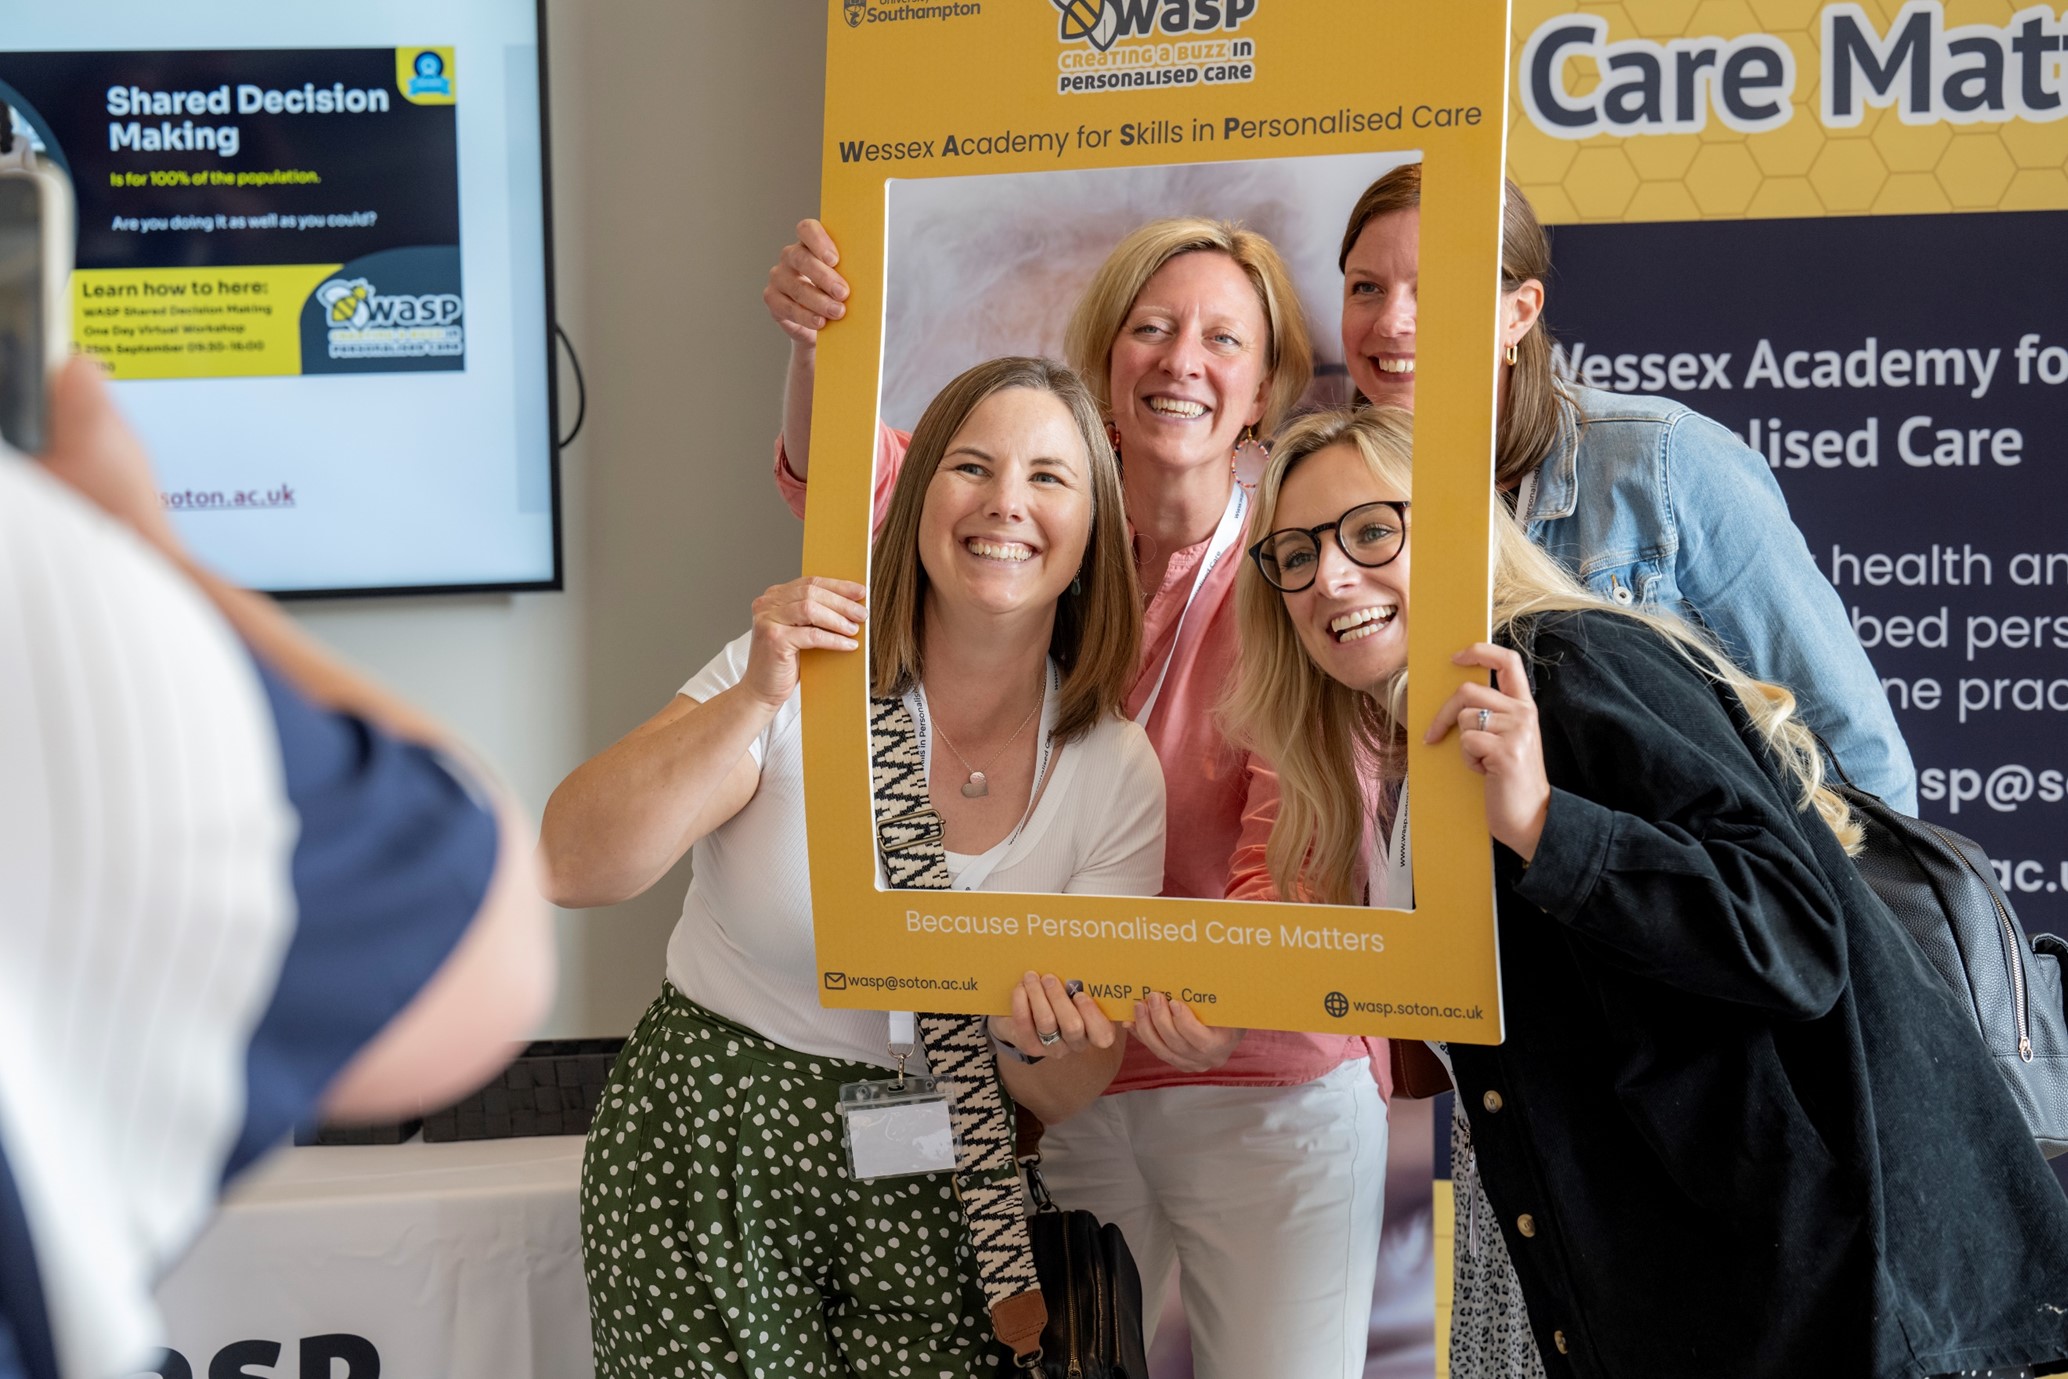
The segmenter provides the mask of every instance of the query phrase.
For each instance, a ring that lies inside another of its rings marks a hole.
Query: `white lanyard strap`
[[[1403,781],[1383,855],[1367,856],[1367,904],[1383,908],[1411,908],[1413,901],[1412,872],[1407,785]]]
[[[1176,654],[1190,610],[1205,582],[1218,562],[1238,540],[1242,532],[1247,505],[1246,491],[1239,482],[1234,484],[1229,503],[1204,555],[1181,614],[1173,630],[1170,649],[1165,657],[1154,688],[1135,715],[1135,723],[1145,726],[1158,701]]]

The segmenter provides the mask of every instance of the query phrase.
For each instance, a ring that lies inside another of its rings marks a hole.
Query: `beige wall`
[[[579,440],[561,456],[568,590],[560,594],[297,605],[304,625],[443,717],[501,767],[534,815],[566,771],[657,709],[725,641],[746,628],[748,601],[769,583],[796,574],[801,529],[776,497],[767,472],[787,348],[758,300],[768,266],[800,217],[816,210],[825,10],[810,0],[553,0],[548,38],[558,309],[589,380],[589,417]],[[625,1034],[659,986],[663,947],[688,877],[683,866],[639,900],[611,909],[562,915],[563,991],[545,1033],[559,1036]],[[572,418],[573,386],[563,370],[563,411]]]

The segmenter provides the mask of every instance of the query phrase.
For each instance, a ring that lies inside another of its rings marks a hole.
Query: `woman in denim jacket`
[[[1721,425],[1670,399],[1607,393],[1554,378],[1543,304],[1550,263],[1549,243],[1526,197],[1510,182],[1504,208],[1500,326],[1502,355],[1496,483],[1514,494],[1530,536],[1595,591],[1617,602],[1673,610],[1709,629],[1735,661],[1760,679],[1786,685],[1798,695],[1805,720],[1824,738],[1853,781],[1907,812],[1916,811],[1914,768],[1877,676],[1854,635],[1841,600],[1812,558],[1765,460]],[[1411,163],[1386,174],[1365,191],[1350,215],[1339,262],[1345,276],[1341,330],[1347,368],[1362,397],[1375,403],[1412,407],[1421,166]]]

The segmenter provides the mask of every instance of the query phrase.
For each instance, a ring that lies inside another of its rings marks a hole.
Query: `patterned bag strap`
[[[1031,1371],[1041,1363],[1040,1337],[1047,1321],[1024,1212],[1014,1153],[1014,1122],[1001,1088],[986,1020],[981,1016],[921,1013],[917,1019],[930,1070],[947,1095],[959,1148],[953,1183],[969,1227],[981,1285],[998,1339],[1014,1351],[1017,1366]],[[873,806],[878,854],[893,888],[949,889],[942,821],[931,805],[917,730],[900,696],[871,698],[869,717]]]

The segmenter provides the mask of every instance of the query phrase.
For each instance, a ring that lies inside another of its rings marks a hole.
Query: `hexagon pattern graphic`
[[[1826,128],[1819,116],[1823,0],[1521,0],[1514,16],[1515,66],[1520,75],[1524,47],[1537,28],[1565,14],[1598,17],[1608,44],[1640,37],[1665,46],[1676,39],[1768,34],[1788,45],[1796,65],[1792,117],[1774,130],[1746,133],[1727,128],[1712,114],[1698,133],[1595,134],[1581,141],[1552,137],[1531,123],[1518,90],[1512,94],[1509,168],[1547,224],[2068,209],[2068,120],[1908,124],[1896,108],[1867,106],[1855,128]],[[1943,0],[1944,25],[2006,25],[2028,5],[2022,0]],[[1591,57],[1571,57],[1565,63],[1565,90],[1577,100],[1598,89],[1602,76]],[[1904,0],[1860,0],[1877,36],[1886,34],[1904,8]]]

